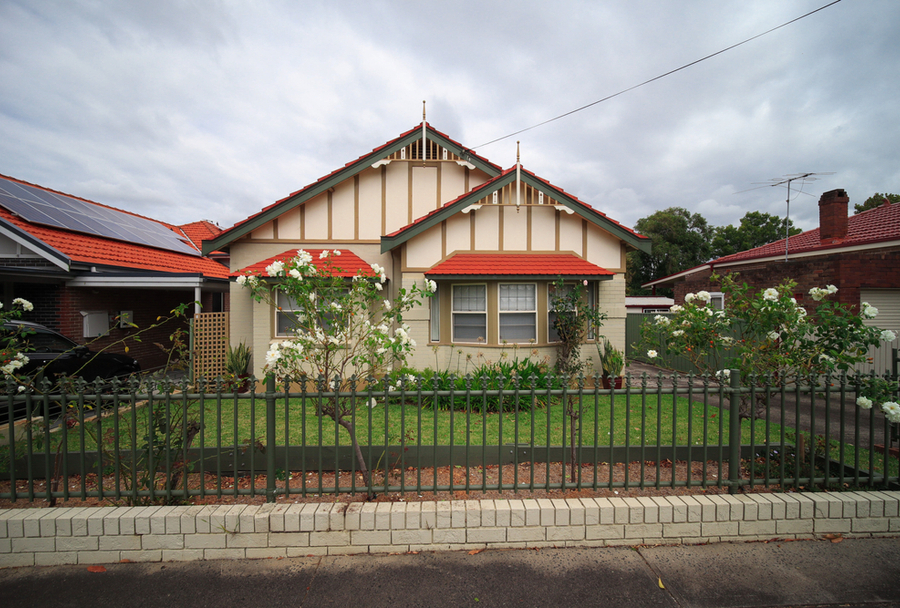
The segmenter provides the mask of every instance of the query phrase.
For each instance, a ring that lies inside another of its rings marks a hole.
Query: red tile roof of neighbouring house
[[[223,231],[213,223],[207,220],[202,220],[182,225],[177,227],[189,240],[191,245],[199,251],[202,249],[202,240],[210,240]]]
[[[845,238],[821,242],[820,227],[789,237],[787,250],[789,255],[803,254],[808,255],[825,254],[832,251],[865,246],[871,246],[900,240],[900,204],[886,203],[878,207],[847,217],[847,233]],[[772,243],[715,259],[707,263],[664,277],[645,283],[644,287],[665,285],[701,270],[724,266],[729,266],[785,256],[785,238]]]
[[[426,272],[426,276],[549,276],[570,276],[586,277],[613,276],[614,273],[587,261],[573,254],[526,254],[458,253],[439,263]]]
[[[212,278],[228,278],[228,269],[220,263],[199,255],[199,242],[187,243],[197,250],[198,255],[193,255],[64,229],[31,222],[0,206],[0,219],[62,254],[72,262],[92,265],[182,274],[199,274]],[[186,233],[176,226],[86,199],[6,176],[0,175],[2,179],[16,182],[51,193],[79,200],[89,204],[127,214],[157,223],[176,233],[184,241]]]
[[[228,270],[225,266],[208,258],[173,252],[125,242],[53,228],[27,222],[15,216],[5,209],[0,208],[0,218],[14,225],[68,257],[71,261],[86,264],[173,273],[201,274],[213,278],[227,278]]]
[[[846,237],[823,243],[820,237],[820,227],[788,238],[788,253],[805,253],[832,249],[874,244],[881,242],[900,239],[900,204],[886,204],[848,217]],[[713,260],[710,264],[716,265],[781,255],[785,254],[785,238],[769,244]]]
[[[347,278],[351,278],[359,274],[372,274],[371,266],[351,251],[344,249],[339,256],[332,256],[333,265],[336,270],[333,275]],[[263,260],[231,273],[230,277],[234,278],[241,275],[256,274],[266,275],[265,268],[276,261],[287,262],[297,256],[298,249],[292,249]],[[324,249],[306,249],[305,251],[311,255],[313,264],[319,271],[327,267],[325,259],[320,258]]]

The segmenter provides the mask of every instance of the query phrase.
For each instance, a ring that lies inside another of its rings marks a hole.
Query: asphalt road
[[[900,539],[847,539],[837,543],[829,540],[655,547],[583,548],[349,556],[308,557],[273,560],[222,561],[109,565],[94,573],[86,566],[35,567],[0,570],[0,606],[11,608],[22,606],[90,606],[195,608],[233,606],[323,606],[386,607],[424,606],[681,607],[863,606],[900,607]]]

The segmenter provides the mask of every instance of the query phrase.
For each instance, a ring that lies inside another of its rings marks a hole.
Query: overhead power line
[[[605,97],[536,124],[492,140],[473,148],[478,149],[531,130],[579,112],[666,77],[745,44],[789,25],[839,3],[842,0],[834,0],[828,4],[740,42],[674,69]]]

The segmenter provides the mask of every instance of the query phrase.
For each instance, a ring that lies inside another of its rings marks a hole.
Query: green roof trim
[[[376,162],[421,139],[422,131],[420,126],[390,142],[343,168],[338,170],[319,181],[278,202],[242,223],[221,233],[215,239],[203,241],[202,254],[207,256],[212,252],[225,248],[233,242],[273,220],[289,210],[310,200],[363,171]],[[492,177],[501,174],[497,168],[476,155],[473,151],[466,149],[427,126],[427,140],[435,141],[461,158]]]

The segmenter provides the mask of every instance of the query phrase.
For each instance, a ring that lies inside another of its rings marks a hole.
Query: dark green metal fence
[[[512,383],[495,390],[444,389],[421,380],[395,386],[353,384],[349,391],[311,390],[268,382],[262,391],[226,392],[221,383],[193,386],[187,383],[156,385],[152,391],[136,383],[105,394],[93,394],[88,386],[73,394],[19,394],[8,385],[1,418],[8,422],[6,445],[0,446],[0,499],[59,501],[93,496],[125,503],[184,501],[192,497],[261,495],[271,502],[281,495],[463,492],[651,488],[695,486],[746,489],[895,487],[898,483],[897,430],[877,408],[864,410],[855,405],[859,378],[812,378],[806,386],[754,381],[742,386],[735,370],[728,385],[692,376],[627,377],[623,389],[604,389],[596,378],[571,383]],[[326,412],[336,406],[348,412],[338,425]]]

